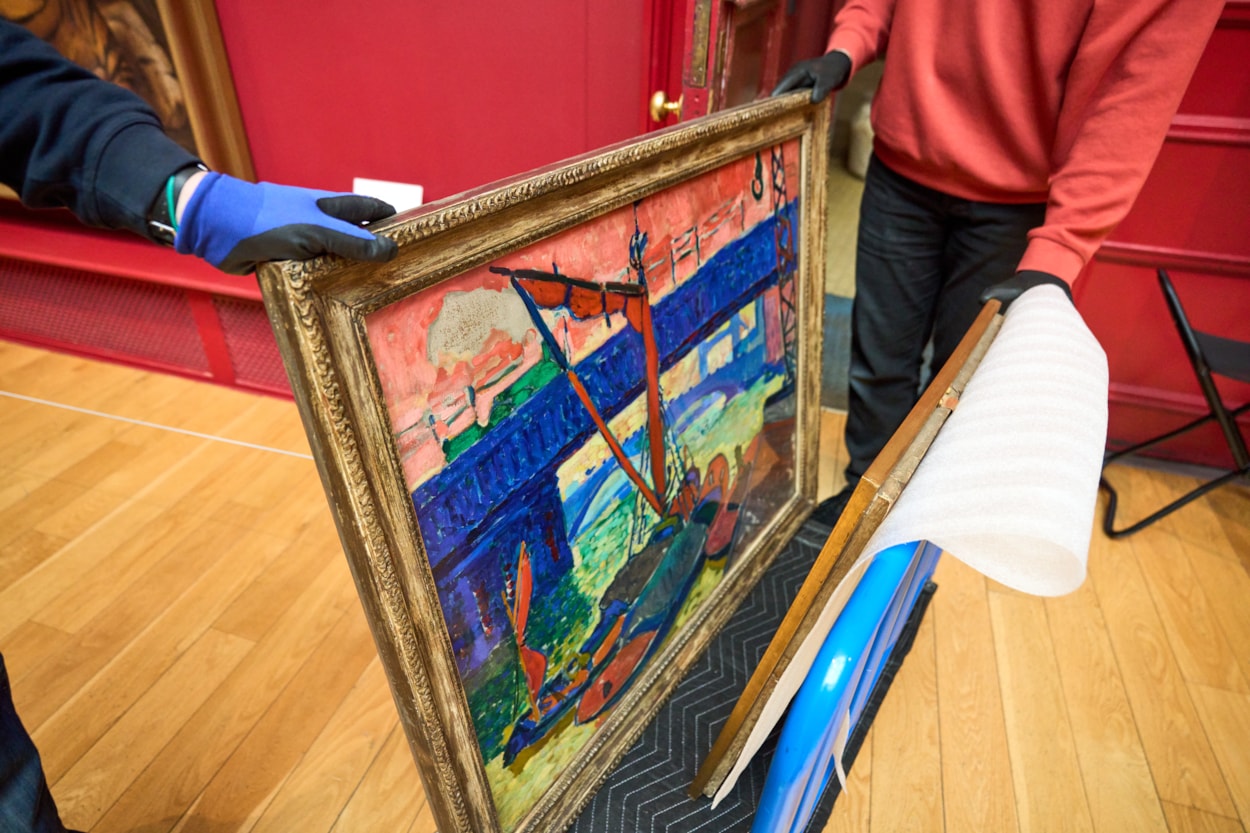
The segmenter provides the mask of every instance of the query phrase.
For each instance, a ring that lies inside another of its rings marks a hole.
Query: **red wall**
[[[593,3],[589,0],[480,0],[470,3],[418,3],[378,0],[373,3],[216,0],[220,21],[257,176],[271,181],[336,190],[350,189],[354,175],[423,184],[428,202],[628,138],[645,129],[644,97],[651,40],[646,28],[647,3]],[[254,279],[224,275],[203,262],[145,243],[134,236],[88,229],[58,212],[32,212],[0,199],[0,337],[251,389],[290,395]]]
[[[1130,214],[1097,254],[1076,287],[1077,305],[1108,354],[1111,378],[1109,435],[1111,447],[1128,445],[1171,430],[1203,413],[1207,407],[1158,287],[1154,269],[1167,267],[1194,327],[1224,337],[1250,341],[1250,60],[1250,1],[1230,0],[1196,71],[1156,163]],[[1160,455],[1218,466],[1231,466],[1231,457],[1219,429],[1212,426],[1159,448]],[[1250,401],[1250,385],[1216,379],[1229,405]],[[1250,419],[1246,419],[1243,433],[1250,437]]]
[[[353,175],[425,185],[428,202],[636,135],[644,129],[646,51],[643,4],[578,0],[479,0],[469,3],[325,0],[314,4],[292,0],[217,0],[217,9],[258,179],[339,190],[350,188]]]

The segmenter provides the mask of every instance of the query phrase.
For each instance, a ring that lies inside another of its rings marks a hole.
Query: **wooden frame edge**
[[[210,168],[247,180],[255,180],[255,173],[214,0],[155,0],[160,16],[165,25],[172,59],[186,95],[187,112],[199,155]]]

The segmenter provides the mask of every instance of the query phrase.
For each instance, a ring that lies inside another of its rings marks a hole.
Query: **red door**
[[[652,125],[657,127],[753,101],[768,94],[784,72],[794,61],[821,54],[826,43],[832,6],[827,0],[652,0],[652,75],[653,91],[649,100]]]

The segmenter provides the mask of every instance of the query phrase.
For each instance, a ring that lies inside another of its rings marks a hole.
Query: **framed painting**
[[[209,0],[0,0],[0,17],[25,26],[71,60],[99,76],[132,90],[153,107],[171,137],[199,156],[213,169],[254,180],[254,173],[214,4]]]
[[[814,498],[818,420],[827,108],[810,106],[801,94],[727,111],[375,225],[400,244],[397,259],[382,265],[327,259],[262,266],[260,285],[349,561],[440,831],[539,831],[565,827],[805,516]]]

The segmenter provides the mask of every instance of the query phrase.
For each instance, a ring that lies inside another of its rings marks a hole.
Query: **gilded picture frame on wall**
[[[828,111],[798,94],[719,113],[394,218],[372,228],[399,243],[399,256],[385,265],[331,259],[263,265],[257,277],[349,563],[440,831],[554,831],[567,825],[810,510],[816,487]]]
[[[0,17],[25,26],[64,55],[100,77],[130,89],[145,100],[157,114],[169,135],[213,168],[251,181],[254,172],[216,10],[212,0],[0,0]]]

